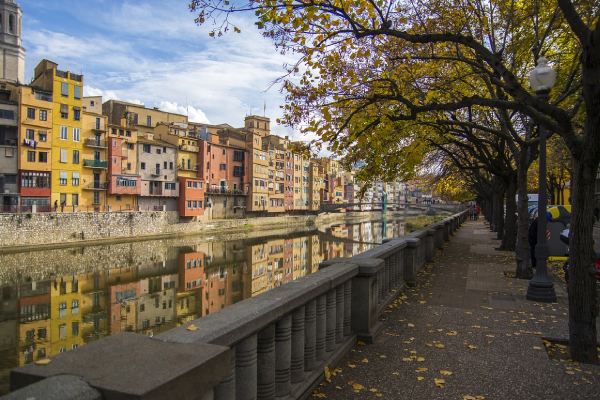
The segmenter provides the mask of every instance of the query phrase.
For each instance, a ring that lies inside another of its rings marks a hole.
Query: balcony
[[[199,152],[199,147],[186,144],[185,145],[181,145],[179,146],[179,150],[191,152],[195,153]]]
[[[84,140],[84,144],[89,147],[100,148],[107,148],[107,142],[102,140],[98,140],[93,138],[88,138]]]
[[[84,190],[101,191],[107,190],[108,186],[108,182],[91,182],[93,183],[86,184],[83,188]]]
[[[105,160],[83,160],[83,166],[88,168],[97,169],[107,169],[109,163]]]
[[[195,166],[180,166],[179,169],[181,171],[194,171],[194,172],[198,171],[198,167],[194,165]]]
[[[229,195],[232,196],[243,196],[247,195],[247,191],[243,190],[235,189],[229,189],[225,187],[213,187],[211,188],[207,188],[205,192],[207,194]]]
[[[153,170],[155,171],[151,172],[151,176],[156,177],[158,177],[162,175],[160,170]]]

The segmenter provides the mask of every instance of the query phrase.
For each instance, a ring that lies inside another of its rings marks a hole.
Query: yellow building
[[[13,92],[19,105],[19,149],[18,164],[20,187],[21,204],[25,206],[31,206],[35,205],[39,208],[49,208],[51,204],[51,182],[52,164],[53,112],[52,93],[29,86],[20,86]]]
[[[36,67],[34,71],[34,78],[31,85],[47,92],[51,92],[53,100],[51,152],[52,177],[51,188],[51,204],[56,204],[65,211],[76,210],[81,198],[81,178],[82,162],[81,155],[83,148],[81,133],[82,123],[83,76],[66,71],[58,70],[56,63],[48,60],[42,60]]]
[[[270,134],[270,119],[258,116],[249,116],[245,118],[245,129],[247,133],[246,139],[246,143],[249,159],[249,176],[250,190],[248,196],[247,211],[252,212],[264,212],[269,210],[269,191],[268,187],[269,175],[269,167],[268,152],[263,150],[262,139]]]
[[[76,276],[56,277],[51,283],[50,294],[51,313],[52,317],[51,322],[51,337],[50,355],[52,355],[69,350],[74,349],[84,344],[81,332],[81,326],[82,316],[81,312],[82,302],[82,296],[80,293],[79,282]]]
[[[107,145],[107,117],[102,114],[102,98],[99,96],[95,97],[85,97],[83,100],[83,110],[82,133],[83,146],[81,180],[82,195],[79,208],[84,211],[103,211],[107,210],[107,178],[108,158],[107,154],[108,150]]]

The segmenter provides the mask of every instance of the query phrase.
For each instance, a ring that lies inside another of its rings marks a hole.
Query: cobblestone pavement
[[[385,311],[384,329],[373,344],[359,343],[336,367],[330,367],[331,377],[312,393],[312,398],[353,399],[453,399],[462,400],[503,399],[600,399],[600,367],[569,362],[566,345],[545,339],[564,339],[568,337],[566,294],[564,284],[556,280],[557,304],[539,304],[525,300],[527,282],[509,277],[504,272],[514,273],[513,253],[494,251],[498,244],[484,222],[467,222],[435,258],[435,262],[426,266],[420,273],[417,286],[406,291]]]

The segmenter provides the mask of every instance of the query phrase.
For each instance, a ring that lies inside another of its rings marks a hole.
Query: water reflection
[[[321,261],[336,257],[350,256],[364,251],[388,237],[404,235],[404,223],[400,220],[338,225],[318,231],[231,241],[205,241],[197,243],[191,238],[12,254],[0,256],[0,282],[2,301],[0,305],[0,394],[7,391],[9,369],[70,350],[107,335],[128,331],[152,335],[191,320],[216,312],[233,303],[260,294],[285,283],[316,271]]]

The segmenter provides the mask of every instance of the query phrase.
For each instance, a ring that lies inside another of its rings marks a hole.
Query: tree
[[[451,8],[442,0],[423,0],[419,2],[392,0],[345,2],[330,0],[311,1],[291,0],[280,2],[271,0],[251,1],[240,8],[218,0],[195,0],[191,8],[198,13],[198,22],[217,19],[220,32],[229,27],[228,15],[240,11],[255,11],[258,25],[281,49],[295,51],[300,57],[300,63],[290,68],[290,73],[302,70],[298,81],[286,80],[283,85],[288,94],[286,121],[291,124],[305,123],[323,139],[338,145],[353,141],[383,123],[420,120],[438,112],[463,110],[468,107],[491,107],[512,112],[518,111],[561,137],[572,156],[572,200],[573,204],[571,250],[572,278],[569,282],[569,323],[571,356],[576,361],[597,362],[595,319],[598,311],[594,278],[591,273],[593,258],[592,237],[594,180],[600,159],[600,30],[597,2],[579,2],[576,6],[569,0],[523,2],[507,1],[456,0]],[[544,54],[558,63],[560,80],[548,104],[527,90],[526,74],[533,66],[528,52],[534,47],[534,55]],[[496,92],[494,97],[479,91],[480,85],[492,85]],[[364,129],[354,130],[347,129],[354,119],[360,119]]]

